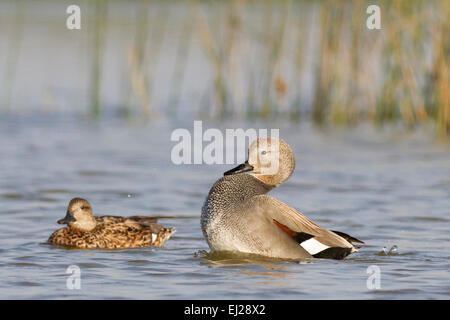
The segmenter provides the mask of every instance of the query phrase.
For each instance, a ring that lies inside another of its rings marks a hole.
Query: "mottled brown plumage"
[[[175,228],[165,228],[158,224],[156,219],[151,217],[141,216],[124,217],[116,216],[104,216],[94,217],[89,202],[80,198],[71,199],[65,218],[58,221],[61,224],[68,224],[67,227],[57,230],[49,237],[48,242],[56,244],[85,249],[99,248],[110,249],[116,249],[146,246],[161,246],[175,232]]]

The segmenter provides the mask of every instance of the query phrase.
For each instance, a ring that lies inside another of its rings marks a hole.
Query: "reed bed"
[[[411,129],[419,125],[434,124],[438,137],[450,138],[450,40],[450,1],[442,0],[428,1],[416,0],[379,1],[382,30],[369,30],[366,26],[366,9],[372,2],[363,0],[283,1],[262,0],[198,1],[118,1],[92,0],[84,3],[90,8],[89,33],[92,40],[87,46],[92,58],[90,68],[90,114],[99,117],[108,106],[101,99],[109,90],[103,83],[105,44],[114,35],[111,29],[115,26],[131,26],[128,38],[122,49],[125,53],[121,62],[125,67],[120,79],[124,93],[120,105],[127,113],[151,119],[157,112],[171,118],[186,116],[220,119],[287,119],[294,122],[303,119],[309,119],[320,125],[332,124],[350,126],[366,120],[379,127],[386,123],[400,123]],[[124,5],[134,8],[135,14],[130,18],[109,14],[111,8]],[[18,36],[14,36],[9,45],[11,57],[16,56]],[[17,62],[12,60],[5,78],[11,78]],[[162,81],[162,74],[166,75],[165,90],[156,90]],[[10,32],[17,35],[18,26]],[[14,88],[8,88],[4,98]],[[204,85],[195,87],[196,82]]]
[[[91,18],[90,22],[92,31],[91,33],[92,37],[92,63],[91,84],[90,82],[91,90],[91,115],[94,117],[98,117],[101,112],[101,77],[103,66],[102,59],[103,61],[106,31],[107,15],[107,4],[106,0],[96,0],[93,4],[93,10],[94,14]]]

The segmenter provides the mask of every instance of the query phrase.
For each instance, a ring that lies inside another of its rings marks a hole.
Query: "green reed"
[[[93,52],[91,78],[91,115],[94,117],[98,117],[101,112],[101,80],[103,65],[103,58],[106,33],[107,13],[107,4],[106,0],[95,0],[92,5],[95,14],[92,18],[93,29],[92,46]]]
[[[240,0],[228,1],[205,1],[191,0],[184,9],[184,20],[174,25],[181,36],[173,46],[177,52],[167,105],[169,116],[175,116],[189,58],[186,53],[192,41],[199,41],[212,77],[201,101],[201,116],[218,118],[243,117],[248,119],[286,117],[290,119],[309,118],[318,124],[352,125],[362,121],[371,121],[377,125],[399,121],[410,127],[432,120],[441,136],[449,136],[449,50],[445,35],[449,30],[449,3],[444,1],[428,2],[417,0],[382,1],[382,30],[368,30],[365,25],[366,15],[365,10],[371,2],[366,0],[313,2],[307,1]],[[136,97],[144,115],[149,116],[151,96],[159,51],[164,39],[170,15],[160,1],[152,2],[140,0],[137,7],[135,46],[130,79],[132,96]],[[315,80],[309,105],[304,103],[299,92],[307,56],[314,54],[308,60]],[[100,56],[102,18],[96,21],[96,57]],[[250,61],[243,47],[259,48],[254,61]],[[159,12],[154,20],[149,22],[149,12]],[[240,89],[245,90],[245,97],[240,99],[236,93]],[[93,108],[99,112],[99,103],[95,99]],[[426,54],[432,52],[431,66]],[[99,68],[94,73],[94,79],[98,80]],[[96,8],[101,17],[101,11],[98,1]],[[181,5],[175,1],[171,6]],[[289,67],[294,69],[289,75]],[[315,19],[310,18],[315,12]]]
[[[10,27],[9,39],[8,40],[9,44],[7,53],[6,57],[6,61],[4,75],[4,97],[3,104],[6,111],[11,111],[11,105],[12,93],[14,88],[13,86],[17,73],[18,62],[19,62],[18,58],[20,53],[23,35],[23,27],[25,20],[25,7],[23,0],[19,0],[14,3],[14,17],[13,22]]]
[[[320,2],[302,1],[247,0],[209,1],[193,0],[181,3],[176,1],[164,7],[160,1],[139,1],[136,23],[136,57],[131,78],[133,94],[138,97],[144,114],[149,114],[151,93],[156,76],[153,71],[158,62],[158,52],[169,26],[176,29],[179,35],[177,42],[172,46],[176,52],[170,92],[167,101],[169,117],[176,116],[183,84],[189,60],[186,53],[193,42],[200,44],[211,77],[199,103],[201,117],[226,118],[263,119],[282,117],[295,121],[308,118],[318,124],[352,125],[362,121],[370,121],[377,125],[398,121],[409,127],[434,122],[439,136],[450,136],[449,85],[449,42],[445,40],[449,30],[450,2],[414,0],[383,1],[379,3],[382,10],[382,30],[370,30],[366,28],[366,7],[372,3],[366,0],[340,1],[325,0]],[[301,95],[302,77],[306,72],[312,73],[313,84],[310,101]],[[170,15],[161,8],[183,6],[184,19],[173,24],[168,23]],[[148,22],[148,11],[160,11],[153,22]]]
[[[177,117],[181,108],[180,103],[190,97],[187,108],[196,116],[212,118],[269,119],[281,118],[293,121],[308,119],[319,125],[333,125],[350,126],[364,121],[379,126],[389,123],[400,123],[409,128],[433,124],[439,137],[450,138],[450,43],[447,39],[450,32],[450,1],[400,0],[395,1],[381,0],[382,30],[370,30],[366,29],[366,8],[373,2],[368,0],[279,1],[271,0],[246,0],[214,1],[196,0],[167,2],[159,0],[112,1],[94,0],[88,2],[90,10],[90,50],[92,57],[90,68],[91,114],[98,117],[102,112],[101,92],[108,89],[103,86],[102,77],[107,25],[119,22],[130,30],[130,42],[124,43],[124,84],[127,110],[131,112],[131,106],[138,106],[138,114],[148,118],[153,117],[158,109],[168,117]],[[6,78],[6,98],[11,92],[18,61],[21,34],[20,19],[16,19],[15,28],[11,28],[11,42],[8,47]],[[197,80],[191,72],[192,55],[201,53],[201,76],[207,77],[207,86],[195,95],[186,90],[188,84]],[[167,94],[159,105],[155,102],[155,87],[161,80],[156,70],[163,63],[171,66]],[[135,14],[131,19],[116,14],[114,19],[107,12],[117,4],[134,6]],[[173,60],[169,63],[162,47],[174,49]]]

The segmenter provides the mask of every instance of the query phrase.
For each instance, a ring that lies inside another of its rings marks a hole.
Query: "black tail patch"
[[[338,235],[346,240],[351,243],[354,242],[364,244],[364,242],[360,240],[342,232],[338,231],[330,230],[334,233]]]
[[[351,248],[331,247],[330,247],[312,256],[315,258],[332,259],[336,259],[340,260],[345,258],[345,257],[351,253]]]

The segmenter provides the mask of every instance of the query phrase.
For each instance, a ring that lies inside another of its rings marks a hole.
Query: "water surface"
[[[192,128],[192,122],[180,123],[151,122],[147,124],[115,120],[93,122],[58,116],[45,117],[9,116],[0,118],[0,271],[0,298],[15,299],[315,299],[417,299],[421,298],[448,299],[450,295],[450,246],[449,223],[450,193],[450,152],[447,146],[432,143],[427,133],[397,133],[395,129],[378,132],[365,128],[331,132],[315,130],[308,125],[262,124],[244,124],[240,127],[282,128],[280,134],[296,152],[297,167],[291,179],[270,193],[325,227],[345,232],[365,241],[366,247],[342,261],[317,260],[300,263],[206,255],[209,250],[200,230],[200,209],[211,186],[231,165],[173,165],[170,159],[172,129],[179,127]],[[159,221],[165,226],[178,228],[177,234],[162,248],[140,248],[121,250],[71,250],[44,244],[50,233],[60,227],[55,222],[64,216],[68,201],[75,196],[84,197],[91,201],[95,214],[167,216]],[[68,290],[66,270],[72,264],[81,268],[81,290]],[[381,288],[373,291],[367,288],[367,267],[377,265],[381,271]],[[398,245],[398,255],[383,255],[382,249]]]

